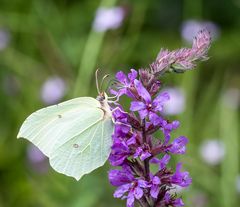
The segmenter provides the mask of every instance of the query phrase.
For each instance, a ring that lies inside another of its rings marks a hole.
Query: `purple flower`
[[[175,207],[179,207],[184,206],[184,204],[181,198],[175,198],[168,193],[166,193],[164,197],[165,206],[169,206],[170,205]]]
[[[156,117],[155,116],[154,114],[157,112],[161,112],[163,108],[163,105],[165,101],[169,100],[169,95],[166,93],[161,93],[152,101],[149,93],[144,87],[140,81],[136,80],[135,79],[134,84],[139,96],[142,98],[142,101],[133,101],[131,104],[130,110],[133,111],[138,111],[139,114],[141,119],[143,119],[147,116],[149,115],[150,120],[152,116]]]
[[[174,154],[185,154],[186,148],[186,144],[188,143],[188,139],[186,137],[182,136],[181,136],[177,138],[172,142],[170,149],[169,147],[168,150],[168,151]]]
[[[170,138],[170,134],[171,132],[179,127],[180,123],[181,122],[177,121],[176,120],[170,123],[165,120],[164,119],[161,123],[161,128],[160,128],[162,131],[164,135],[165,140],[164,144],[167,144],[169,142]]]
[[[116,78],[118,82],[116,86],[117,90],[118,91],[111,89],[111,93],[119,97],[123,95],[124,94],[130,97],[134,97],[130,89],[133,87],[134,87],[134,80],[137,78],[138,74],[136,70],[132,69],[131,68],[131,72],[126,76],[122,71],[120,71],[116,74]]]
[[[151,173],[150,178],[151,178],[150,183],[151,188],[150,189],[150,193],[153,198],[157,198],[160,190],[160,187],[159,187],[161,183],[160,178],[157,176],[153,176]]]
[[[112,147],[112,151],[109,158],[110,163],[114,166],[118,166],[124,163],[125,159],[131,154],[131,152],[127,144],[123,141],[122,142],[118,141],[114,143]]]
[[[159,166],[159,170],[160,170],[164,169],[169,162],[171,157],[169,154],[165,154],[162,158],[163,159],[154,158],[149,161],[154,164],[158,164]]]
[[[139,199],[142,198],[143,194],[143,189],[148,188],[149,186],[147,181],[140,179],[136,179],[132,174],[130,169],[126,167],[124,167],[123,170],[111,170],[109,173],[109,179],[112,185],[119,187],[115,190],[114,197],[119,198],[123,198],[123,199],[127,198],[127,207],[133,207],[135,199]],[[127,192],[127,196],[123,196],[126,194]]]
[[[150,151],[149,153],[149,148],[148,150],[145,146],[143,147],[138,147],[136,150],[135,154],[132,156],[135,158],[140,157],[140,158],[142,161],[150,157],[151,155]]]
[[[171,182],[174,184],[178,185],[182,187],[186,187],[190,185],[192,183],[192,179],[190,178],[189,173],[185,171],[186,172],[180,172],[182,165],[182,163],[178,163],[177,165],[175,174],[172,177]]]
[[[115,131],[114,135],[117,136],[124,136],[129,133],[131,127],[130,126],[127,121],[127,113],[125,113],[121,108],[121,110],[117,108],[116,111],[115,109],[113,115],[116,122],[117,122],[115,126]]]

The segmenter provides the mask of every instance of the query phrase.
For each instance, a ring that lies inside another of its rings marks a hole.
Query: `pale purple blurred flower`
[[[207,163],[211,165],[216,165],[220,163],[223,159],[225,154],[225,147],[222,141],[215,139],[210,139],[212,140],[207,140],[203,142],[200,148],[200,153],[203,160]]]
[[[218,38],[220,34],[220,30],[218,26],[214,23],[210,21],[204,21],[192,20],[188,20],[184,22],[183,23],[181,27],[181,33],[182,37],[186,42],[191,43],[193,38],[195,37],[198,32],[199,31],[203,29],[207,29],[210,33],[213,39],[217,39]]]
[[[62,99],[65,94],[66,90],[66,86],[65,82],[62,78],[55,76],[53,77],[51,77],[46,80],[41,89],[41,95],[42,101],[46,104],[54,104],[58,102]]]
[[[230,88],[226,90],[223,95],[223,103],[228,107],[235,110],[239,108],[240,102],[240,90],[237,88]]]
[[[238,175],[236,179],[236,187],[237,193],[239,193],[240,195],[240,175]]]
[[[8,31],[4,29],[0,29],[0,51],[5,49],[8,45],[10,41],[10,35],[9,31]]]
[[[46,159],[46,156],[35,146],[31,144],[31,145],[28,146],[27,151],[28,158],[31,162],[36,163],[42,162],[42,161]]]
[[[36,171],[42,173],[46,172],[48,170],[49,166],[47,159],[47,157],[35,146],[31,144],[32,145],[28,145],[27,152],[27,158],[31,168]]]
[[[168,93],[170,97],[169,101],[166,102],[164,106],[163,113],[165,115],[176,115],[181,113],[184,112],[185,108],[186,100],[185,94],[183,90],[179,88],[165,88],[164,91]]]
[[[116,29],[120,27],[123,21],[125,14],[124,9],[120,7],[110,7],[112,8],[100,7],[96,12],[96,14],[95,19],[93,23],[93,29],[98,32],[102,32],[106,31],[110,29]]]

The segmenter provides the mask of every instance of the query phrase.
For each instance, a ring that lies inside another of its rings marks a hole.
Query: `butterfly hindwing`
[[[110,118],[103,121],[100,121],[87,129],[85,131],[58,148],[50,155],[50,163],[53,168],[57,171],[64,174],[74,177],[78,180],[85,174],[89,173],[95,169],[103,165],[107,160],[111,150],[112,140],[109,136],[113,133],[113,124]]]

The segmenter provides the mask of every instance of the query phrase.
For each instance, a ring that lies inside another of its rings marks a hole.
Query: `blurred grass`
[[[50,169],[45,173],[39,173],[30,166],[27,157],[27,141],[16,140],[16,135],[20,125],[27,115],[44,106],[40,97],[40,89],[45,80],[50,76],[57,75],[65,79],[69,89],[65,99],[80,95],[96,96],[93,71],[98,67],[102,68],[102,73],[108,73],[112,75],[119,70],[127,71],[131,68],[147,67],[155,57],[161,47],[173,49],[183,46],[180,33],[180,27],[183,20],[195,18],[211,20],[218,24],[221,30],[220,38],[213,42],[208,61],[199,65],[197,69],[184,74],[167,74],[162,79],[165,86],[178,86],[184,89],[187,98],[185,113],[169,118],[181,120],[181,126],[174,135],[186,135],[189,139],[188,154],[180,157],[193,178],[193,184],[190,189],[182,193],[187,206],[202,206],[195,203],[195,199],[199,194],[205,196],[206,202],[203,207],[221,207],[237,206],[240,201],[235,186],[236,175],[239,174],[239,108],[231,109],[222,103],[222,95],[230,88],[240,88],[239,62],[240,46],[239,38],[240,34],[240,8],[236,1],[223,0],[220,2],[215,0],[208,2],[198,0],[196,4],[188,0],[180,2],[176,0],[168,1],[125,1],[105,0],[101,1],[33,0],[0,0],[0,29],[8,29],[10,36],[10,43],[4,50],[0,51],[0,113],[1,117],[0,128],[0,206],[8,207],[15,206],[79,206],[88,207],[97,206],[104,207],[125,206],[124,202],[113,198],[112,194],[115,189],[108,183],[107,176],[108,165],[85,177],[79,182],[59,174]],[[118,5],[123,6],[126,11],[126,16],[122,26],[118,29],[100,33],[93,31],[92,26],[96,10],[101,4]],[[203,162],[199,154],[199,147],[204,139],[218,138],[224,142],[226,149],[226,155],[222,163],[216,166],[210,166]],[[12,77],[10,83],[10,92],[6,90],[5,82],[8,77]]]

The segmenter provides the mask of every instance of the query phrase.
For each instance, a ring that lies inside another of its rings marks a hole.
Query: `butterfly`
[[[55,171],[73,177],[78,180],[84,175],[103,165],[110,155],[112,143],[112,136],[114,129],[114,122],[107,94],[104,92],[100,92],[96,75],[97,88],[99,93],[98,97],[95,99],[91,97],[82,97],[76,98],[54,105],[41,109],[31,114],[23,123],[18,133],[17,138],[24,138],[28,140],[38,147],[49,159],[50,164]]]

